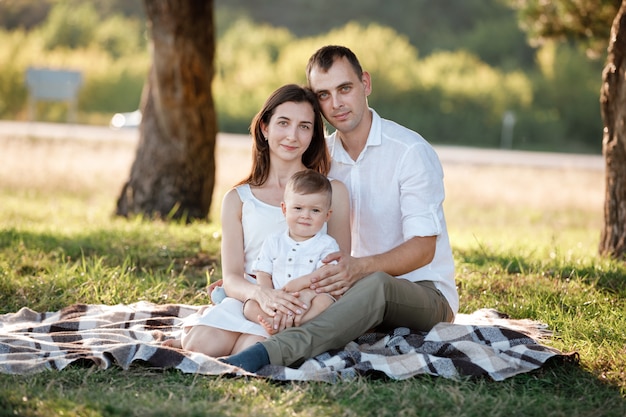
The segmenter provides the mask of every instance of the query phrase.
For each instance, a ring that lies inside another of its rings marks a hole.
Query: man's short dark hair
[[[362,77],[363,71],[358,59],[354,53],[347,47],[335,45],[327,45],[317,50],[310,58],[306,68],[306,72],[307,80],[309,81],[310,74],[314,67],[318,67],[326,73],[332,66],[335,60],[345,57],[350,63],[359,79]]]

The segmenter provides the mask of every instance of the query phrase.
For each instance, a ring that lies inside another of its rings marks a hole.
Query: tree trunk
[[[623,0],[612,26],[608,54],[607,64],[603,72],[603,80],[600,99],[602,116],[604,125],[603,140],[603,153],[606,164],[606,190],[604,210],[604,227],[602,231],[599,251],[602,255],[606,255],[616,258],[624,258],[626,254],[626,0]]]
[[[213,61],[215,48],[213,10],[213,0],[145,0],[145,7],[153,48],[153,60],[147,83],[142,96],[142,120],[139,131],[139,142],[135,160],[132,166],[129,179],[124,186],[118,199],[116,214],[124,216],[141,214],[151,218],[199,219],[206,218],[209,212],[215,180],[215,142],[217,130],[215,111],[212,96]]]

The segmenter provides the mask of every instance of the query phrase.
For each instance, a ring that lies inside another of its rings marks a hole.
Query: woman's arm
[[[221,213],[222,236],[221,247],[221,255],[223,286],[228,296],[243,301],[251,297],[255,289],[255,285],[245,279],[244,261],[245,257],[244,252],[244,244],[242,220],[242,203],[235,189],[231,189],[224,197],[222,202]]]
[[[259,316],[265,315],[259,304],[254,299],[250,299],[242,307],[244,315],[248,320],[261,324],[259,321]],[[255,271],[257,282],[259,286],[267,288],[273,288],[272,278],[270,274],[260,271]]]
[[[340,248],[343,253],[350,254],[351,250],[350,212],[350,200],[349,193],[346,186],[341,182],[337,180],[331,180],[332,190],[332,202],[331,206],[332,212],[328,224],[328,234],[336,240]]]
[[[270,288],[274,288],[271,274],[261,271],[254,271],[257,280],[257,284],[263,287]]]

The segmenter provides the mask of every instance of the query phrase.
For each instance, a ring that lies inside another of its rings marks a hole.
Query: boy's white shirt
[[[322,230],[309,239],[298,242],[291,238],[288,231],[276,233],[266,238],[259,254],[253,266],[253,271],[260,271],[271,274],[274,288],[280,289],[291,280],[310,273],[324,265],[321,260],[329,254],[340,250],[337,241]]]

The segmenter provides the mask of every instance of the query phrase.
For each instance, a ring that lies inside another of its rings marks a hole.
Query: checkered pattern
[[[114,365],[127,369],[134,363],[159,369],[174,368],[186,373],[210,375],[234,374],[252,375],[204,355],[162,346],[161,341],[179,336],[181,319],[197,311],[197,306],[169,304],[162,305],[141,302],[133,304],[112,306],[76,304],[55,312],[40,313],[23,307],[19,312],[0,315],[0,373],[27,374],[53,369],[60,370],[71,364],[94,365],[104,369]],[[465,321],[484,324],[439,324],[429,333],[411,333],[408,329],[399,328],[389,334],[369,333],[350,343],[342,349],[328,352],[308,360],[297,369],[279,366],[266,366],[255,375],[277,380],[311,380],[331,382],[367,375],[380,375],[395,379],[404,379],[423,374],[454,378],[461,376],[488,376],[497,381],[542,367],[549,361],[555,359],[578,360],[576,353],[565,354],[539,343],[519,330],[537,331],[542,325],[529,321],[521,323],[501,318],[480,319],[484,314],[465,316]],[[502,327],[510,322],[512,328]]]

